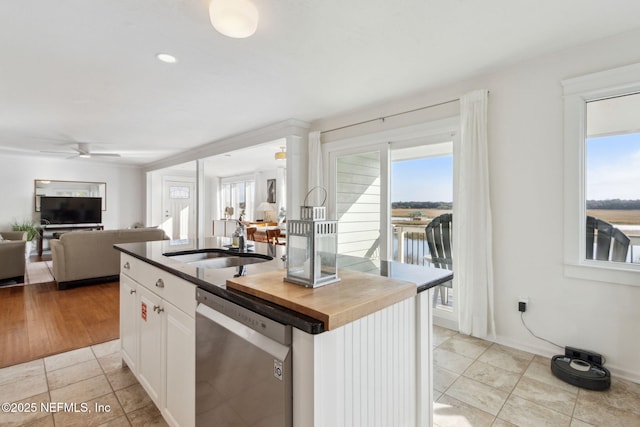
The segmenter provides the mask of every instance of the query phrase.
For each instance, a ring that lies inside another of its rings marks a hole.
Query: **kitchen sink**
[[[266,255],[250,252],[241,252],[223,249],[202,249],[186,251],[163,253],[163,255],[178,261],[202,268],[214,269],[241,266],[269,261],[273,259],[273,257]]]

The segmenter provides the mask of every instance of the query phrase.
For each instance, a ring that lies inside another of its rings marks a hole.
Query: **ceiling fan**
[[[78,142],[76,147],[70,147],[72,151],[40,151],[44,153],[69,154],[73,154],[69,158],[74,158],[79,157],[83,158],[102,157],[121,157],[120,154],[112,153],[108,153],[92,152],[90,148],[90,143]]]

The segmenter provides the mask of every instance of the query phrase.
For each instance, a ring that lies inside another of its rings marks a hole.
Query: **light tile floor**
[[[109,342],[68,352],[21,364],[0,369],[0,403],[13,402],[7,407],[3,404],[0,414],[0,426],[107,426],[111,427],[130,426],[163,426],[167,425],[159,412],[144,390],[127,367],[123,367],[119,352],[119,339]]]
[[[441,427],[450,426],[492,426],[496,427],[517,426],[568,426],[573,427],[596,426],[640,426],[640,385],[613,377],[611,389],[602,393],[578,388],[557,379],[550,371],[550,359],[464,335],[434,325],[434,425]]]
[[[519,426],[568,426],[573,427],[596,426],[640,426],[640,384],[614,378],[611,389],[605,392],[596,392],[577,388],[559,380],[551,374],[548,359],[528,353],[460,334],[434,325],[435,344],[434,353],[434,426],[492,426],[496,427]],[[13,402],[8,412],[4,406],[0,412],[0,426],[166,426],[160,413],[128,368],[122,366],[119,350],[119,339],[104,343],[0,369],[0,403]]]

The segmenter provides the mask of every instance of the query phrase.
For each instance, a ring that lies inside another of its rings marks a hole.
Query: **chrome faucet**
[[[246,252],[247,248],[247,242],[246,244],[247,239],[246,228],[245,224],[241,222],[242,221],[235,219],[238,224],[238,228],[240,229],[240,233],[238,237],[239,242],[238,243],[238,250],[241,252]]]

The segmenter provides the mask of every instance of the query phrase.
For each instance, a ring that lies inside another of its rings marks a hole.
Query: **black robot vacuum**
[[[551,372],[558,378],[566,382],[575,386],[587,389],[599,391],[607,390],[610,386],[611,382],[610,372],[603,366],[603,360],[602,356],[596,353],[565,346],[565,354],[553,356],[551,360]]]

